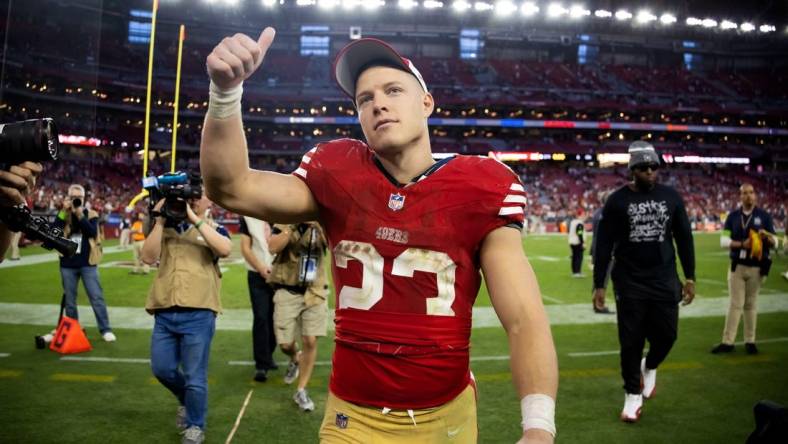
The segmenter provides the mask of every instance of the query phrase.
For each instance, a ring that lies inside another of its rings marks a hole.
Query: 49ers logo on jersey
[[[404,205],[405,196],[398,193],[392,193],[389,200],[388,205],[389,208],[394,211],[398,211],[402,209]]]

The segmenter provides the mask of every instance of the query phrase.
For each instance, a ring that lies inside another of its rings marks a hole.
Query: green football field
[[[742,443],[755,426],[751,407],[762,398],[788,405],[788,282],[779,275],[788,267],[785,256],[778,256],[759,299],[758,338],[760,355],[746,356],[741,345],[729,356],[710,355],[709,349],[720,340],[726,306],[726,253],[718,247],[718,234],[698,234],[696,239],[698,300],[682,311],[677,344],[659,371],[656,398],[646,401],[640,423],[624,424],[617,418],[624,401],[618,363],[615,317],[591,314],[591,274],[584,263],[586,278],[574,279],[570,273],[568,244],[563,236],[532,236],[524,239],[523,246],[536,272],[553,325],[552,329],[559,357],[560,381],[557,409],[558,443]],[[100,274],[118,342],[108,344],[100,340],[84,291],[80,289],[80,314],[94,349],[90,352],[64,358],[52,351],[35,349],[33,338],[53,328],[62,290],[55,257],[40,248],[23,248],[23,261],[0,265],[0,443],[179,443],[174,423],[176,400],[152,377],[149,367],[150,320],[142,309],[152,276],[129,275],[130,250],[117,252],[110,241]],[[247,396],[249,402],[232,438],[233,443],[315,443],[326,395],[332,347],[331,335],[320,342],[319,362],[309,388],[318,408],[312,413],[301,413],[291,400],[292,388],[283,384],[281,368],[265,383],[253,383],[249,304],[245,270],[237,246],[231,259],[224,263],[222,299],[226,313],[221,317],[212,348],[209,372],[208,442],[227,442]],[[489,300],[483,289],[476,304],[481,320],[472,335],[472,369],[479,383],[479,443],[514,443],[520,436],[520,408],[510,380],[506,335],[490,316]],[[284,361],[284,355],[277,351],[277,361]]]

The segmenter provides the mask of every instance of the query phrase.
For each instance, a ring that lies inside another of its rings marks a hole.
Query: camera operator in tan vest
[[[298,377],[297,389],[293,399],[303,411],[314,411],[314,403],[307,394],[306,386],[311,376],[317,354],[317,338],[326,335],[328,311],[326,299],[328,292],[326,274],[323,262],[327,242],[321,227],[316,221],[291,225],[275,225],[268,246],[270,252],[277,255],[273,262],[272,272],[267,282],[274,288],[274,323],[276,337],[282,351],[292,358],[284,378],[286,384],[290,384]],[[296,341],[299,332],[302,340],[303,353],[297,351]]]
[[[165,200],[158,201],[152,212],[155,223],[142,248],[142,261],[148,264],[160,263],[157,275],[149,292],[145,307],[155,318],[151,342],[151,369],[157,379],[176,396],[179,402],[176,418],[176,426],[183,431],[183,444],[198,444],[203,442],[207,404],[207,368],[211,343],[215,330],[215,317],[221,310],[220,295],[221,275],[218,259],[230,255],[232,244],[227,230],[207,218],[211,202],[203,194],[200,199],[190,199],[185,207],[187,218],[180,221],[165,217],[161,213]]]

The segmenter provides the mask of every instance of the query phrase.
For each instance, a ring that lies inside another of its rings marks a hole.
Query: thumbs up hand
[[[206,61],[207,69],[210,78],[216,86],[224,90],[229,90],[239,85],[253,74],[260,66],[275,37],[275,30],[268,26],[261,33],[257,41],[246,35],[238,33],[231,37],[224,38],[213,50],[208,56]]]

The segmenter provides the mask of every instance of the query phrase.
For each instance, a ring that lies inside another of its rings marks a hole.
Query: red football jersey
[[[444,404],[457,396],[470,383],[469,356],[472,310],[481,282],[479,253],[482,241],[489,232],[504,225],[522,225],[526,200],[520,179],[507,167],[494,159],[471,156],[458,156],[440,162],[414,182],[401,187],[387,174],[365,143],[349,139],[341,139],[317,146],[305,155],[299,168],[293,173],[305,181],[319,205],[320,216],[333,252],[332,272],[336,289],[336,346],[329,389],[341,399],[361,405],[402,409],[428,408]]]

